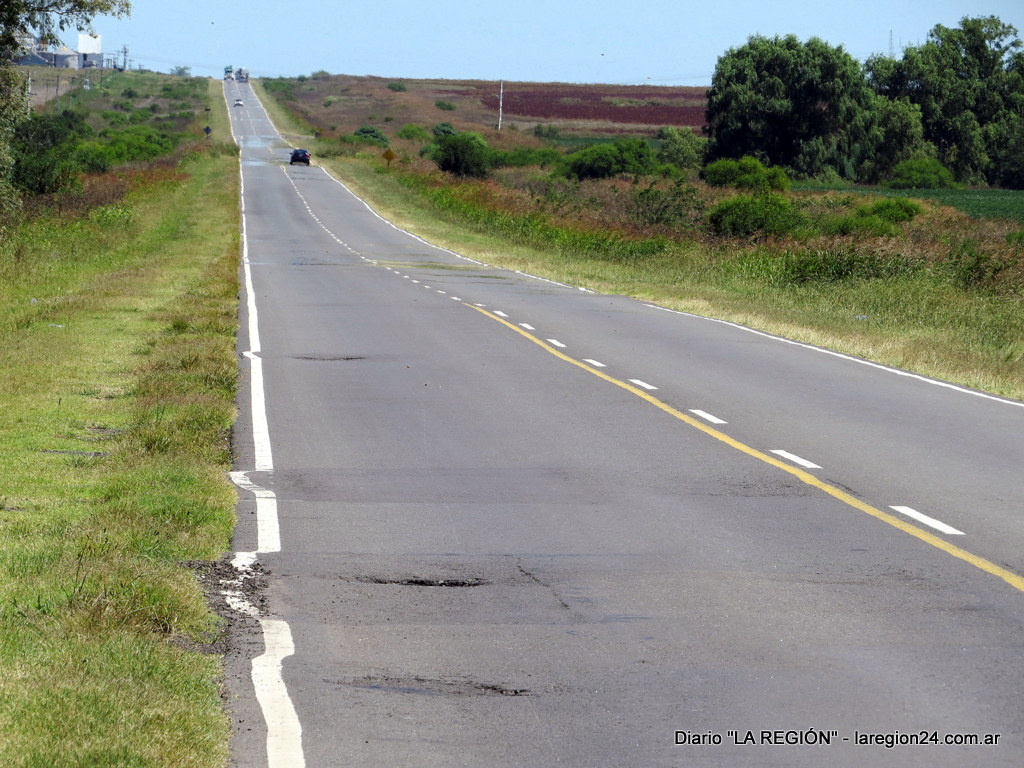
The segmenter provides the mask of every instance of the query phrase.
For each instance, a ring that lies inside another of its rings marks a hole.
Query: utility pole
[[[503,110],[503,80],[500,80],[499,97],[499,110],[498,123],[497,130],[500,131],[502,126]]]

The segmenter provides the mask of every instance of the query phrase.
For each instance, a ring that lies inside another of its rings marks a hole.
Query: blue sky
[[[498,4],[475,0],[393,0],[389,3],[300,0],[289,3],[254,0],[217,3],[213,0],[135,0],[131,19],[96,18],[95,26],[107,55],[127,46],[132,64],[163,72],[177,65],[190,66],[193,75],[222,75],[224,64],[247,67],[254,76],[295,76],[323,69],[333,73],[390,77],[677,85],[709,85],[718,57],[754,34],[769,36],[793,33],[803,40],[814,36],[843,47],[857,59],[909,45],[923,42],[934,25],[956,26],[962,17],[995,15],[1024,34],[1024,3],[1019,0],[861,0],[837,3],[800,0],[703,0],[664,0],[606,3],[596,0],[520,0]],[[74,48],[78,36],[66,33],[65,39]]]

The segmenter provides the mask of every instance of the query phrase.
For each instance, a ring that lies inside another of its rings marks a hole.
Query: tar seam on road
[[[536,344],[554,356],[637,396],[677,419],[741,452],[792,475],[804,483],[820,490],[842,502],[986,572],[1003,580],[1019,591],[1024,592],[1024,578],[986,559],[969,552],[946,541],[933,534],[872,506],[800,469],[755,449],[696,419],[676,409],[636,386],[615,378],[565,354],[519,327],[486,310],[467,303],[466,306],[494,320]]]

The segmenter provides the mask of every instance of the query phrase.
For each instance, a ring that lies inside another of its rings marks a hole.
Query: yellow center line
[[[806,484],[818,489],[848,505],[1007,582],[1017,590],[1024,592],[1024,577],[999,566],[988,560],[967,551],[929,532],[868,504],[836,487],[822,481],[809,473],[753,448],[698,420],[676,409],[645,391],[627,382],[622,381],[567,355],[521,328],[482,308],[465,303],[469,307],[498,322],[536,344],[552,355],[618,387],[642,399],[677,419],[719,441],[745,454],[790,474]]]

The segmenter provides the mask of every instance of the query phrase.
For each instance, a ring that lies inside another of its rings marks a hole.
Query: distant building
[[[101,46],[101,37],[87,34],[79,34],[79,50],[75,51],[64,45],[51,45],[30,34],[19,36],[20,49],[19,54],[15,56],[14,63],[20,65],[45,66],[74,69],[101,67],[104,61]]]

